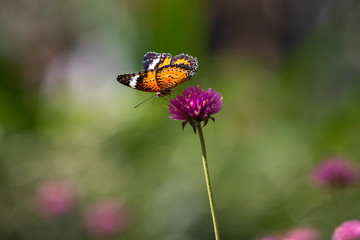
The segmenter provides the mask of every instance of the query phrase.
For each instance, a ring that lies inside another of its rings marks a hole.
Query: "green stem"
[[[210,176],[207,161],[206,151],[204,138],[201,125],[200,123],[198,126],[198,131],[201,145],[202,153],[202,157],[204,170],[206,181],[207,188],[210,206],[212,217],[213,224],[215,236],[215,240],[220,240],[219,232],[216,219],[214,204],[214,202],[212,194],[212,190],[210,180]]]
[[[337,189],[333,187],[330,188],[330,193],[331,199],[334,209],[334,210],[336,217],[337,221],[340,222],[342,218],[340,208],[339,210],[339,205],[337,197]]]

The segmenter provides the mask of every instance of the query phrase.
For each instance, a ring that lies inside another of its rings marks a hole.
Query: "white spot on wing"
[[[137,76],[133,76],[130,81],[129,84],[129,85],[131,88],[135,88],[137,83],[138,78],[139,80],[140,75],[135,75]]]
[[[158,58],[154,59],[152,63],[149,65],[148,69],[153,70],[154,70],[155,67],[159,62],[161,58],[160,55]]]

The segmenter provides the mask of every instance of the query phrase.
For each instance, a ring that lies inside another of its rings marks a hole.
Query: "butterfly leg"
[[[170,108],[162,102],[162,98],[163,99],[169,102],[169,100],[163,97],[159,97],[160,104],[165,107],[168,108]]]

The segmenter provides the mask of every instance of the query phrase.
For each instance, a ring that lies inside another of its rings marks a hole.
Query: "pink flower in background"
[[[298,228],[291,230],[291,231],[284,235],[283,239],[286,240],[316,240],[319,238],[319,234],[315,229],[309,228]]]
[[[106,201],[102,201],[97,203],[93,205],[85,211],[84,220],[85,226],[89,233],[93,235],[100,236],[105,236],[112,235],[116,233],[121,232],[127,226],[128,222],[128,217],[124,208],[122,204],[112,200],[108,200]]]
[[[351,221],[347,221],[342,223],[342,225],[337,228],[336,229],[332,237],[332,240],[360,240],[360,221],[358,220],[353,220]]]
[[[43,183],[38,187],[35,198],[36,205],[38,210],[45,216],[50,217],[54,217],[63,215],[69,212],[73,209],[75,204],[76,194],[75,187],[69,182],[65,180],[51,180]]]
[[[340,156],[334,156],[327,159],[318,165],[315,169],[313,173],[313,178],[316,184],[321,186],[334,187],[344,187],[353,185],[357,183],[358,179],[358,175],[359,173],[357,167],[345,158]]]

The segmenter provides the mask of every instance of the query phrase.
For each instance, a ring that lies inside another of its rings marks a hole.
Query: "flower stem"
[[[337,221],[340,222],[342,218],[340,208],[339,210],[339,205],[337,197],[337,189],[336,189],[332,187],[330,189],[330,195],[333,207],[334,207],[334,212],[336,216]]]
[[[206,181],[207,188],[209,201],[210,205],[210,209],[211,211],[213,224],[215,236],[215,240],[220,240],[219,232],[216,219],[214,204],[214,200],[213,200],[211,184],[210,179],[209,168],[208,168],[206,152],[205,143],[203,134],[201,124],[198,125],[198,130],[200,141],[202,152],[202,157],[204,170]]]

